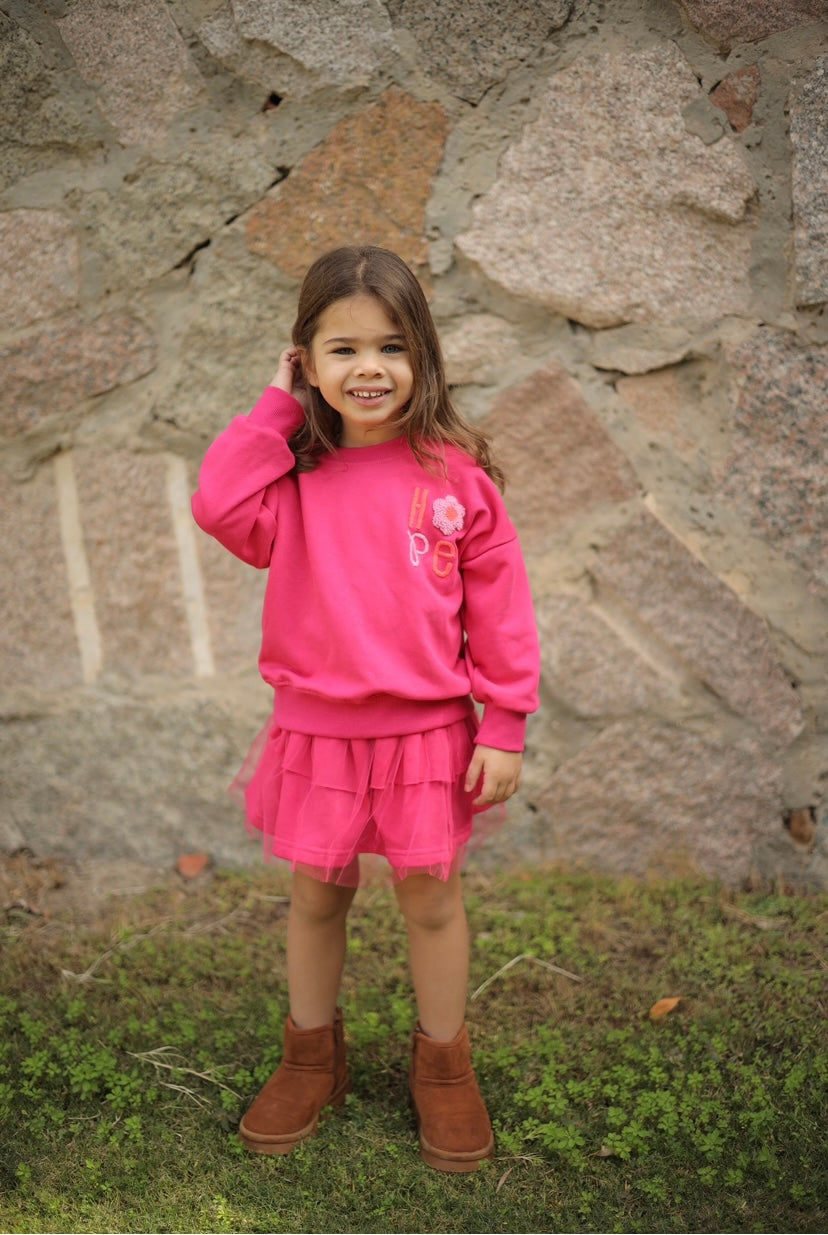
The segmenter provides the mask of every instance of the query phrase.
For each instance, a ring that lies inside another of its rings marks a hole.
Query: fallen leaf
[[[208,855],[204,853],[195,853],[193,854],[183,854],[179,856],[176,865],[176,869],[181,876],[186,879],[194,879],[204,872],[208,865],[210,860]]]
[[[675,997],[671,998],[665,998],[658,1001],[652,1006],[649,1012],[649,1018],[652,1020],[657,1020],[662,1018],[671,1012],[681,1001],[681,997]]]
[[[805,807],[789,811],[784,818],[783,822],[792,837],[796,842],[809,848],[813,847],[817,831],[815,807]]]

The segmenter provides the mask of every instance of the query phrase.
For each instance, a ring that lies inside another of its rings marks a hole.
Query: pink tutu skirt
[[[467,794],[463,787],[478,725],[475,714],[445,726],[409,735],[354,739],[310,736],[269,724],[256,740],[230,791],[243,792],[249,830],[261,833],[266,859],[277,858],[320,880],[350,886],[359,885],[359,854],[378,854],[386,858],[396,881],[421,872],[445,880],[462,858],[473,831],[473,816],[481,810],[471,804],[479,789]]]

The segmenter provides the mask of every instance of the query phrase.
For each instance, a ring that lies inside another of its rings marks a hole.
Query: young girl
[[[346,948],[346,917],[358,884],[360,853],[384,854],[393,871],[396,896],[406,924],[419,1023],[414,1033],[410,1083],[423,1159],[438,1170],[470,1171],[493,1152],[492,1128],[471,1065],[465,1018],[469,944],[458,869],[476,811],[507,800],[519,785],[526,716],[537,707],[538,645],[530,592],[518,542],[495,484],[502,480],[480,432],[462,421],[450,403],[435,326],[420,285],[405,264],[391,252],[370,247],[337,249],[312,264],[301,290],[292,346],[282,352],[274,379],[248,416],[238,416],[208,449],[192,507],[197,523],[243,561],[268,570],[259,668],[276,695],[273,717],[246,788],[247,819],[263,835],[267,853],[289,861],[293,869],[287,944],[289,1005],[282,1062],[241,1121],[240,1134],[248,1150],[284,1154],[314,1131],[322,1108],[342,1102],[349,1086],[338,994]],[[484,705],[480,723],[471,698]]]

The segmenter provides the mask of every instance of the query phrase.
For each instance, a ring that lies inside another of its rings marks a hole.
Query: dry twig
[[[475,990],[471,997],[472,1002],[494,981],[520,962],[527,961],[541,966],[549,970],[576,982],[583,982],[583,978],[542,959],[526,954],[520,954],[505,964]]]
[[[142,1052],[126,1052],[132,1057],[142,1062],[148,1063],[157,1069],[163,1069],[194,1077],[207,1082],[227,1091],[235,1097],[240,1098],[239,1094],[230,1087],[216,1077],[214,1073],[198,1071],[187,1066],[183,1063],[167,1062],[168,1058],[172,1056],[178,1059],[184,1058],[171,1046],[165,1045]],[[181,1085],[160,1081],[165,1087],[189,1094],[195,1100],[201,1102],[192,1091]]]
[[[61,969],[61,976],[71,981],[81,983],[94,982],[104,982],[108,980],[95,977],[95,973],[108,959],[120,952],[125,951],[156,934],[168,924],[168,918],[154,926],[150,931],[127,938],[107,950],[98,957],[84,972],[79,974],[65,969]]]

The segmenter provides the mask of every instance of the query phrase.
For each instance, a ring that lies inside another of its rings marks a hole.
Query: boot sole
[[[417,1128],[421,1160],[434,1169],[454,1173],[469,1173],[477,1170],[481,1162],[491,1159],[494,1155],[495,1145],[493,1135],[486,1147],[478,1151],[471,1151],[465,1154],[458,1151],[454,1155],[449,1151],[441,1151],[431,1146],[422,1133],[419,1113],[411,1090],[409,1090],[409,1101]]]
[[[247,1132],[244,1127],[244,1118],[239,1125],[239,1137],[244,1147],[251,1152],[265,1154],[288,1154],[299,1144],[310,1137],[317,1131],[319,1123],[325,1116],[326,1111],[330,1108],[341,1106],[350,1090],[350,1081],[347,1077],[340,1088],[332,1094],[316,1118],[304,1128],[286,1136],[273,1137]]]
[[[494,1140],[482,1151],[475,1151],[467,1155],[449,1155],[434,1148],[427,1143],[420,1133],[419,1139],[421,1158],[431,1167],[437,1170],[454,1173],[469,1173],[477,1170],[481,1162],[491,1159],[494,1153]]]

